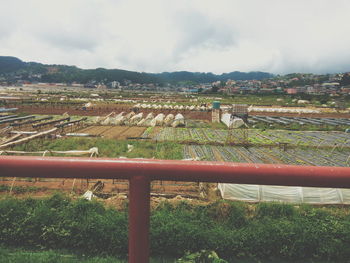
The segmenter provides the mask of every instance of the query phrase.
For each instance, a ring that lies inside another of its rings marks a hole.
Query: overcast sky
[[[218,73],[236,71],[264,71],[276,73],[306,72],[327,73],[350,71],[350,0],[213,0],[209,1],[171,0],[39,0],[0,0],[0,55],[16,56],[25,61],[34,61],[53,64],[67,64],[87,68],[105,67],[150,72],[177,71],[182,70]]]

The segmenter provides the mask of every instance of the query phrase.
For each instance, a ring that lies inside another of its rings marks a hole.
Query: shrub
[[[268,203],[264,202],[266,203],[260,203],[257,205],[256,212],[256,217],[258,218],[262,218],[266,217],[275,218],[292,217],[296,214],[293,205],[278,203]]]
[[[271,259],[300,260],[326,260],[334,262],[349,262],[350,254],[350,217],[347,212],[347,208],[337,208],[327,209],[308,206],[294,207],[290,205],[264,203],[256,205],[248,205],[244,203],[221,201],[207,206],[197,206],[184,202],[174,204],[166,202],[159,205],[151,214],[151,250],[153,255],[163,255],[180,257],[187,252],[191,254],[203,250],[217,252],[220,258],[224,258],[230,261],[239,258]],[[128,218],[126,210],[117,211],[111,208],[107,208],[97,201],[77,200],[71,200],[63,195],[55,195],[45,199],[22,199],[7,198],[0,200],[0,244],[8,246],[47,249],[65,249],[91,255],[117,255],[125,257],[127,253],[127,222]]]

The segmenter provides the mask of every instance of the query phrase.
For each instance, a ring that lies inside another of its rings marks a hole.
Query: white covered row
[[[244,201],[251,202],[265,202],[263,201],[272,202],[297,203],[322,204],[350,204],[350,189],[323,188],[309,187],[276,186],[241,184],[219,184],[218,187],[221,193],[223,199]]]
[[[122,112],[115,116],[109,115],[105,117],[96,117],[95,122],[104,125],[117,125],[140,126],[146,127],[153,126],[151,127],[157,126],[169,126],[176,127],[185,125],[185,120],[183,114],[178,114],[175,116],[172,114],[164,115],[166,114],[161,113],[155,116],[150,112],[144,119],[144,114],[141,112],[137,114],[133,111],[125,115],[125,112]]]
[[[231,118],[231,114],[227,113],[225,113],[221,115],[221,122],[223,122],[227,127],[232,128],[238,128],[245,125],[243,119],[237,117]]]
[[[248,109],[249,112],[268,112],[287,113],[320,113],[320,111],[315,109],[299,108],[272,108],[261,107],[249,106]]]
[[[143,104],[139,103],[134,106],[135,109],[161,109],[165,110],[167,109],[182,110],[199,111],[203,111],[211,109],[208,107],[203,106],[199,106],[191,105],[192,106],[186,105],[187,106],[181,105],[172,105],[164,104],[166,105],[154,104]]]

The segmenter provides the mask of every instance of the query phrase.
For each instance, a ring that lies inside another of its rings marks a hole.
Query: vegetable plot
[[[289,149],[285,151],[277,147],[252,147],[230,146],[193,145],[185,145],[183,148],[183,157],[186,159],[190,158],[208,161],[246,162],[251,163],[280,163],[298,165],[330,166],[341,166],[345,167],[349,166],[350,149],[340,150],[309,148],[297,148]]]
[[[343,132],[306,131],[267,130],[248,129],[250,130],[246,130],[248,143],[255,145],[275,145],[281,143],[285,143],[297,146],[311,146],[315,147],[326,146],[331,147],[336,146],[340,148],[350,147],[350,134]],[[152,138],[158,141],[171,141],[187,143],[209,144],[218,143],[225,144],[227,140],[230,130],[225,130],[206,128],[179,128],[165,127],[157,134]]]

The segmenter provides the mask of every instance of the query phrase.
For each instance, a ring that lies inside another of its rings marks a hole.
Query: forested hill
[[[269,73],[261,72],[241,72],[237,71],[228,73],[224,73],[220,75],[218,75],[211,73],[190,72],[186,71],[181,71],[177,72],[165,72],[156,74],[152,74],[168,82],[172,82],[191,81],[201,83],[205,83],[217,81],[227,81],[228,79],[235,80],[250,80],[254,79],[259,80],[273,77],[273,75]]]
[[[0,74],[13,72],[16,71],[17,71],[25,67],[26,65],[26,63],[17,58],[13,57],[5,56],[0,56]]]
[[[106,69],[102,68],[92,69],[81,69],[75,66],[59,65],[50,65],[34,62],[24,62],[16,57],[0,56],[0,75],[7,80],[19,79],[32,81],[34,80],[44,82],[60,82],[69,83],[76,82],[85,84],[92,81],[99,82],[105,82],[117,81],[122,82],[128,80],[134,83],[173,83],[183,82],[206,83],[217,81],[225,81],[229,79],[236,80],[247,80],[256,79],[258,80],[272,77],[273,75],[269,73],[259,72],[252,72],[246,73],[237,71],[229,73],[225,73],[220,75],[216,75],[212,73],[205,73],[181,71],[177,72],[149,73],[130,71],[118,69]]]

